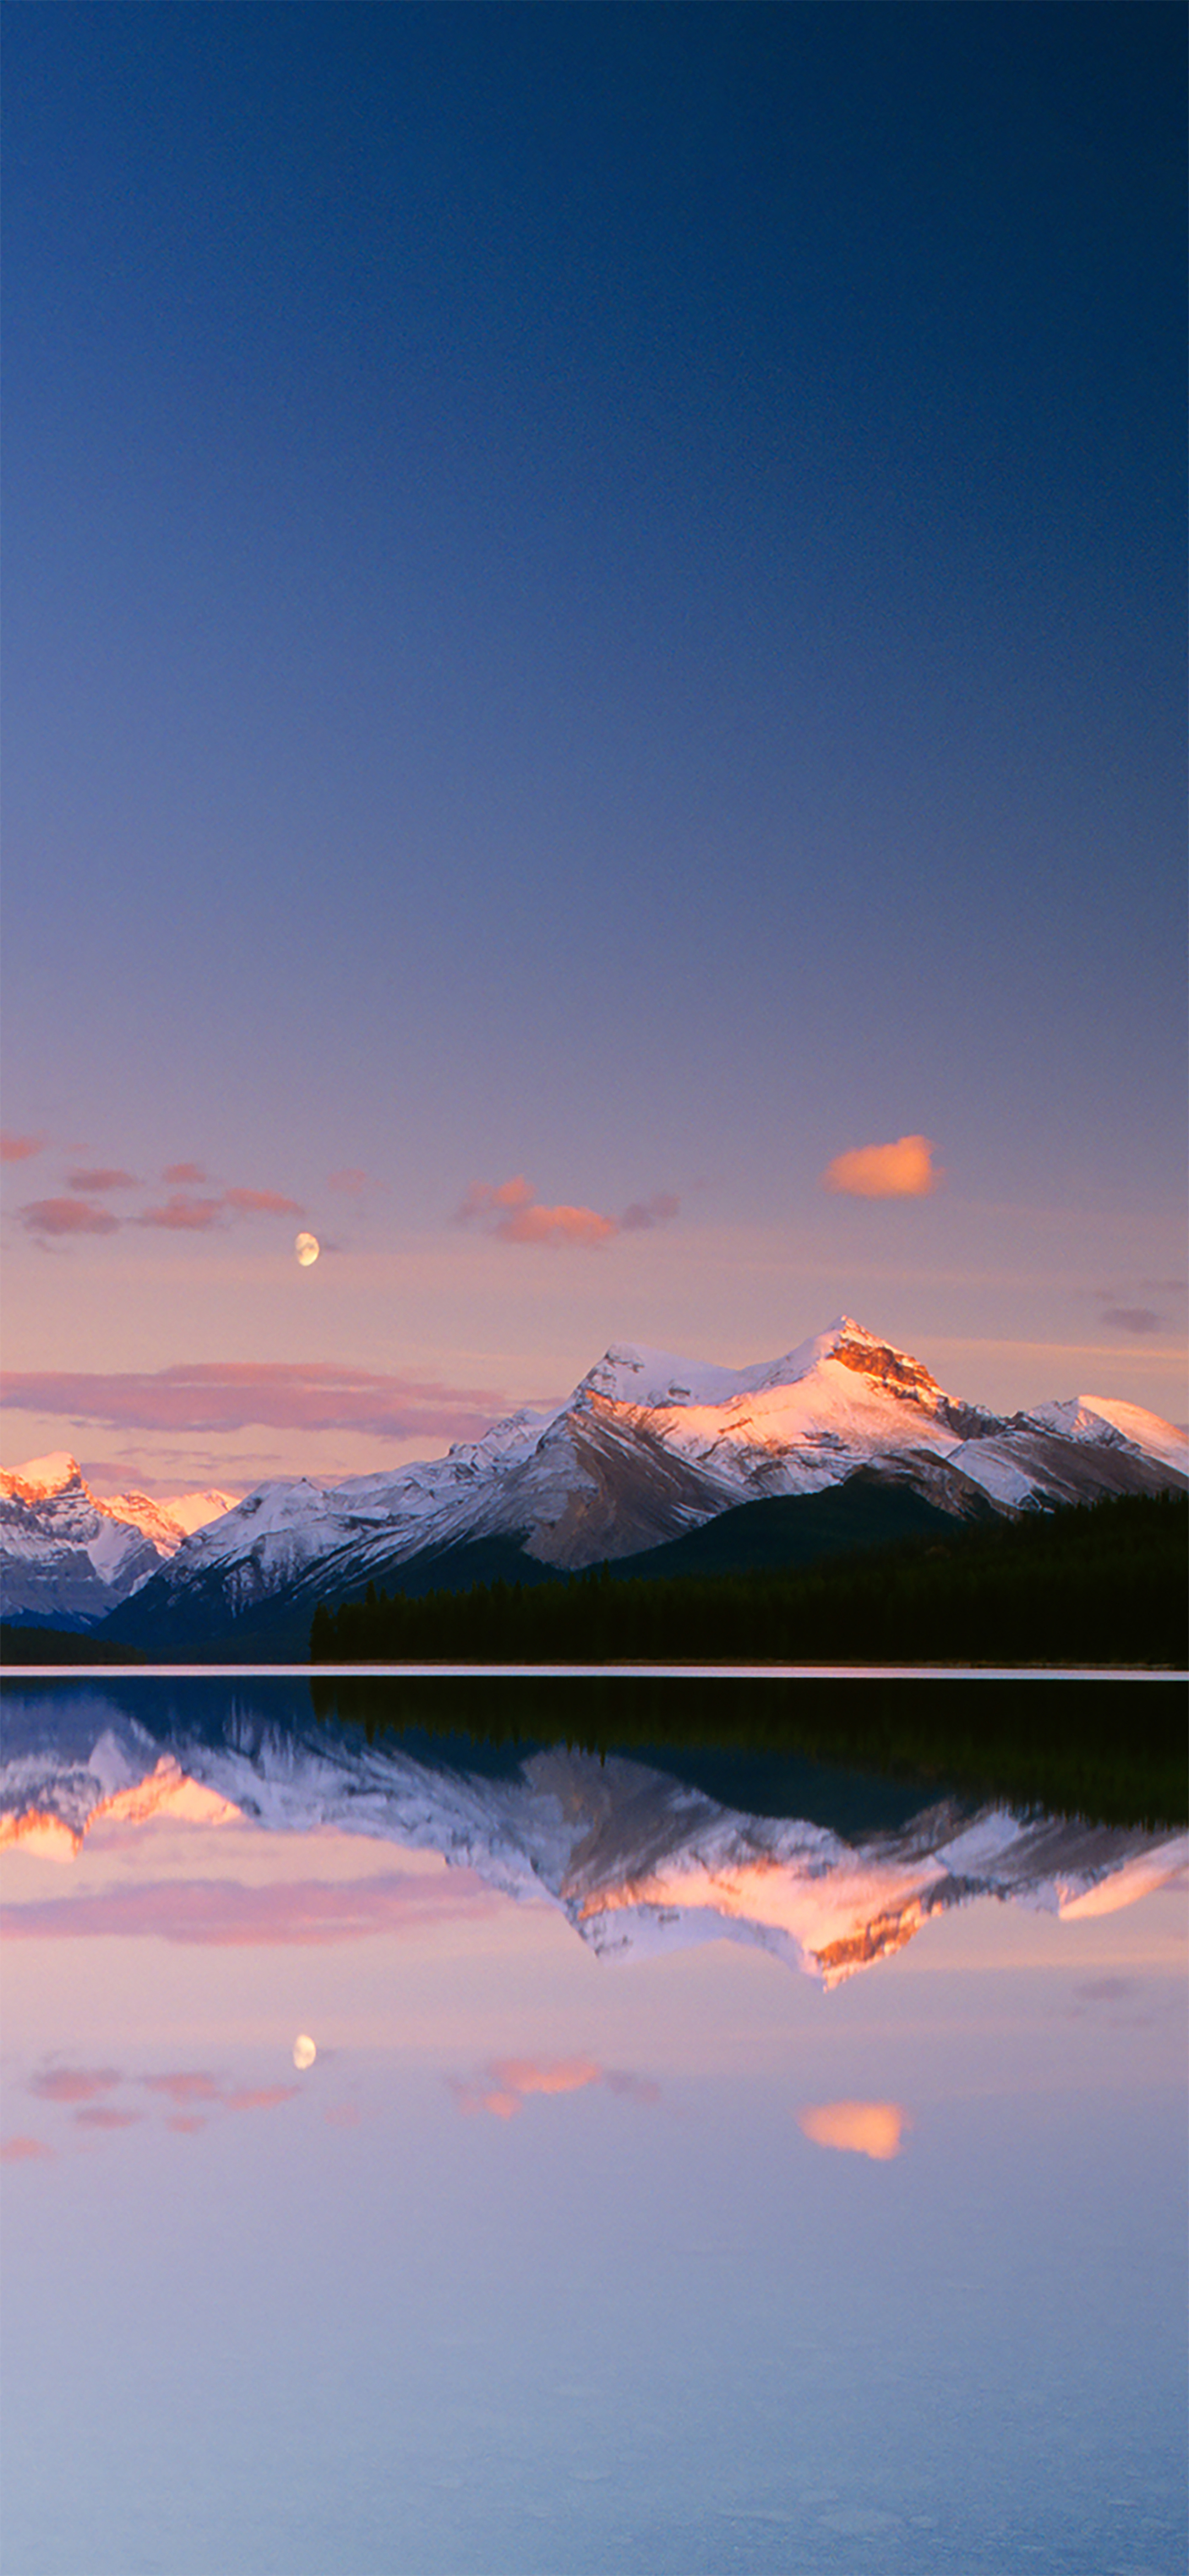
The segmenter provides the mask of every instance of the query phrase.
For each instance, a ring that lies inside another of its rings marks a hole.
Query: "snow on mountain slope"
[[[137,1527],[159,1547],[163,1555],[171,1555],[186,1537],[233,1509],[237,1498],[218,1489],[155,1499],[136,1491],[114,1496],[95,1497],[97,1509],[117,1520]]]
[[[613,1345],[564,1403],[547,1413],[522,1411],[442,1458],[323,1490],[305,1481],[264,1484],[226,1515],[189,1538],[159,1578],[153,1598],[181,1598],[190,1586],[215,1584],[231,1615],[292,1586],[342,1591],[426,1552],[497,1535],[515,1539],[539,1562],[573,1568],[636,1553],[677,1536],[734,1505],[774,1495],[810,1494],[843,1482],[861,1468],[897,1476],[957,1514],[985,1495],[1005,1510],[1181,1481],[1169,1428],[1129,1407],[1126,1432],[1101,1417],[1100,1436],[1065,1430],[1054,1414],[1000,1418],[949,1397],[921,1364],[844,1317],[782,1357],[735,1371],[633,1346]]]
[[[217,1493],[185,1498],[186,1518],[140,1493],[101,1499],[92,1493],[72,1456],[61,1451],[0,1474],[0,1605],[5,1616],[89,1624],[147,1583],[163,1562],[179,1548],[195,1524],[194,1508],[203,1522],[228,1508],[232,1498]]]
[[[414,1755],[395,1743],[366,1744],[358,1730],[262,1720],[241,1695],[223,1725],[188,1727],[182,1714],[152,1732],[96,1692],[89,1724],[76,1715],[61,1740],[36,1697],[14,1695],[0,1780],[0,1842],[69,1860],[99,1818],[137,1825],[162,1812],[214,1827],[245,1815],[265,1830],[297,1834],[330,1826],[404,1848],[435,1852],[513,1897],[548,1898],[602,1960],[622,1960],[720,1937],[748,1942],[831,1988],[900,1949],[934,1916],[987,1893],[1064,1916],[1109,1911],[1185,1876],[1189,1838],[1177,1832],[1111,1829],[989,1806],[973,1814],[941,1800],[897,1826],[853,1838],[798,1817],[755,1816],[721,1804],[698,1787],[632,1759],[557,1748],[532,1754],[502,1778]]]
[[[89,1576],[110,1586],[106,1606],[137,1591],[136,1612],[120,1616],[119,1631],[136,1644],[138,1620],[159,1651],[187,1620],[194,1644],[270,1601],[288,1601],[308,1619],[315,1598],[337,1598],[453,1546],[496,1539],[512,1542],[537,1563],[569,1570],[645,1552],[744,1502],[817,1494],[863,1471],[902,1484],[959,1517],[987,1503],[1007,1513],[1126,1491],[1153,1491],[1189,1483],[1189,1447],[1170,1426],[1130,1405],[1080,1402],[1002,1418],[948,1396],[921,1363],[844,1317],[779,1358],[734,1370],[632,1345],[613,1345],[563,1404],[514,1414],[438,1459],[350,1479],[329,1490],[304,1479],[268,1482],[182,1539],[168,1555],[153,1530],[157,1557],[125,1579],[119,1565],[109,1572],[96,1524],[87,1531]],[[61,1478],[55,1511],[75,1489],[73,1460],[39,1462]],[[100,1616],[93,1593],[71,1595],[84,1618]]]

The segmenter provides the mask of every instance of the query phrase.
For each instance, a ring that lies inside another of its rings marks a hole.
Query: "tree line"
[[[973,1527],[800,1567],[701,1577],[617,1580],[607,1564],[553,1583],[497,1582],[409,1596],[368,1587],[364,1598],[317,1606],[310,1636],[311,1662],[586,1664],[626,1662],[751,1664],[985,1663],[1178,1667],[1186,1661],[1189,1614],[1189,1496],[1125,1496]]]

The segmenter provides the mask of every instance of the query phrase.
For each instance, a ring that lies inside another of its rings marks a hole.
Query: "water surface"
[[[3,2404],[5,2576],[208,2576],[220,2564],[248,2576],[587,2576],[587,2571],[1010,2571],[1032,2563],[1066,2576],[1177,2576],[1184,2563],[1186,1841],[1173,1835],[1086,1828],[804,1765],[586,1755],[556,1740],[482,1745],[318,1721],[304,1683],[241,1679],[19,1683],[4,1688]]]

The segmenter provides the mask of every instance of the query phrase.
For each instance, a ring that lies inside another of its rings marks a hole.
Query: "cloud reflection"
[[[447,2077],[459,2111],[468,2116],[482,2112],[507,2120],[517,2115],[529,2096],[568,2094],[601,2084],[614,2093],[648,2103],[659,2100],[659,2086],[630,2072],[608,2070],[589,2058],[545,2060],[510,2058],[492,2061],[474,2078]]]
[[[893,2160],[901,2151],[902,2134],[913,2126],[911,2115],[901,2106],[892,2102],[849,2100],[803,2107],[795,2116],[804,2135],[814,2143],[827,2148],[862,2154],[876,2161]]]

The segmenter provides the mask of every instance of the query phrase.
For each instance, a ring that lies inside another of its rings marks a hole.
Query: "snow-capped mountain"
[[[751,1814],[722,1803],[697,1784],[623,1756],[585,1754],[559,1745],[512,1762],[502,1776],[425,1756],[297,1712],[284,1723],[254,1707],[250,1691],[224,1695],[222,1717],[188,1722],[184,1700],[149,1731],[118,1698],[98,1691],[62,1702],[37,1692],[9,1694],[0,1782],[0,1841],[68,1861],[100,1818],[133,1826],[163,1812],[213,1826],[247,1816],[256,1827],[294,1834],[330,1826],[408,1849],[434,1851],[515,1898],[545,1897],[602,1959],[621,1959],[725,1937],[755,1945],[831,1988],[905,1946],[933,1916],[988,1894],[1066,1917],[1111,1911],[1185,1875],[1189,1841],[1184,1833],[1113,1828],[940,1800],[885,1828],[842,1831],[829,1822]]]
[[[158,1655],[200,1655],[216,1639],[222,1651],[304,1656],[312,1607],[376,1584],[472,1581],[497,1568],[571,1570],[656,1549],[746,1503],[817,1496],[858,1479],[951,1516],[1008,1513],[1116,1493],[1189,1486],[1189,1444],[1170,1426],[1132,1406],[1085,1397],[1004,1418],[948,1396],[920,1363],[844,1317],[779,1359],[734,1370],[630,1346],[612,1346],[565,1402],[547,1411],[521,1411],[439,1459],[322,1488],[305,1479],[268,1482],[185,1538],[165,1562],[129,1579],[108,1633]]]
[[[215,1490],[160,1502],[138,1493],[102,1498],[93,1494],[73,1457],[61,1451],[0,1474],[0,1602],[5,1616],[76,1627],[91,1625],[145,1584],[196,1528],[231,1508],[233,1498]]]
[[[202,1653],[204,1639],[257,1636],[274,1655],[304,1655],[312,1606],[382,1582],[475,1580],[484,1574],[483,1542],[499,1541],[530,1576],[536,1568],[574,1569],[651,1550],[743,1504],[775,1497],[812,1497],[862,1476],[960,1517],[1189,1485],[1189,1445],[1170,1426],[1132,1407],[1085,1398],[1003,1418],[948,1396],[919,1362],[843,1317],[777,1360],[732,1370],[635,1347],[613,1346],[557,1408],[517,1413],[440,1459],[322,1489],[305,1480],[263,1484],[226,1515],[195,1532],[112,1625],[111,1634],[156,1653]],[[444,1561],[460,1547],[471,1551],[462,1563]]]

